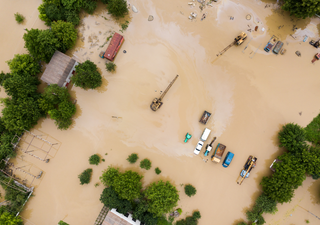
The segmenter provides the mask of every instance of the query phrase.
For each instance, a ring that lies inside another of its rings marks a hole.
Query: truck
[[[249,177],[251,171],[256,165],[257,158],[251,155],[250,155],[247,160],[244,166],[244,169],[240,172],[240,176],[239,176],[238,180],[241,179],[241,180],[237,182],[240,186],[241,184],[242,183],[244,179]]]
[[[273,46],[277,43],[278,38],[277,37],[273,35],[267,44],[264,49],[267,53],[268,52],[271,50],[272,50]]]
[[[279,41],[278,41],[275,46],[273,50],[274,55],[275,54],[278,54],[283,46],[283,42]]]
[[[201,141],[205,142],[207,139],[211,131],[210,129],[206,128],[205,129],[203,132],[201,137],[200,138]]]
[[[214,162],[219,163],[223,155],[226,148],[226,146],[220,143],[218,143],[218,144],[213,155],[211,157],[211,161]]]
[[[204,152],[204,156],[208,156],[211,150],[212,150],[212,146],[214,142],[216,139],[216,137],[214,137],[210,144],[207,144],[205,154]]]
[[[199,122],[205,125],[206,125],[211,115],[212,114],[206,111],[205,110]]]

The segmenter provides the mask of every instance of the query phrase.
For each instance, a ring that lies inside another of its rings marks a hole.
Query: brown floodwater
[[[75,49],[66,53],[82,62],[89,59],[96,63],[103,75],[103,85],[96,90],[86,90],[76,87],[70,87],[70,93],[77,101],[77,112],[71,128],[66,131],[58,131],[52,119],[41,119],[32,132],[59,143],[49,156],[50,162],[46,163],[26,154],[19,152],[17,159],[13,160],[15,164],[24,166],[31,174],[38,175],[39,171],[43,171],[41,178],[34,181],[35,191],[21,214],[27,225],[32,224],[40,225],[55,224],[62,219],[70,224],[93,224],[102,207],[99,197],[104,187],[98,182],[102,171],[111,165],[124,170],[130,169],[143,174],[143,186],[160,179],[171,181],[180,192],[179,206],[183,211],[182,217],[190,215],[194,209],[201,211],[200,225],[223,224],[235,224],[245,217],[245,211],[250,208],[261,191],[259,184],[263,176],[271,174],[269,167],[274,158],[283,152],[278,147],[277,134],[282,125],[291,121],[305,127],[319,112],[318,97],[320,93],[320,78],[317,72],[320,68],[320,62],[310,63],[317,49],[302,41],[305,35],[315,39],[319,37],[316,27],[320,19],[297,20],[282,12],[270,1],[220,1],[200,10],[195,0],[195,7],[188,5],[188,1],[133,1],[129,3],[138,9],[138,13],[130,12],[129,16],[119,21],[113,20],[101,3],[94,15],[82,14],[78,40]],[[1,37],[2,53],[0,57],[1,70],[8,72],[8,67],[5,62],[17,54],[26,53],[22,38],[25,28],[36,28],[45,29],[45,25],[38,18],[37,8],[41,0],[27,1],[1,1],[1,19],[7,23],[0,23],[2,32]],[[312,225],[318,223],[319,191],[319,182],[308,177],[297,190],[291,203],[279,205],[279,211],[274,215],[264,215],[268,224],[303,224],[307,218]],[[206,160],[202,152],[196,157],[193,151],[205,126],[213,130],[207,142],[216,136],[216,143],[222,143],[236,155],[228,169]],[[115,60],[116,72],[110,73],[105,70],[105,59],[99,58],[98,53],[107,48],[106,39],[114,32],[121,32],[120,24],[127,20],[131,23],[123,33],[125,40]],[[240,187],[236,181],[249,154],[258,157],[257,166]],[[287,51],[284,55],[275,55],[262,50],[272,35],[276,35],[282,40]],[[159,96],[176,74],[180,75],[165,97],[163,106],[155,113],[149,107],[152,99]],[[137,164],[131,166],[125,159],[133,152],[138,153],[140,159],[149,158],[152,162],[152,169],[148,171],[140,169]],[[247,31],[248,37],[243,45],[231,48],[217,59],[216,54],[230,44],[241,31]],[[90,184],[81,186],[77,175],[87,168],[93,168],[93,175]],[[106,160],[97,166],[88,165],[88,157],[96,152]],[[191,199],[184,194],[183,185],[189,183],[196,187],[198,193]],[[211,111],[212,115],[206,126],[198,122],[204,110]],[[13,15],[17,11],[27,17],[23,25],[16,24]],[[194,135],[188,143],[183,142],[186,132]],[[188,17],[192,11],[198,14],[197,18],[191,21]],[[157,166],[163,171],[159,176],[153,172]],[[154,16],[154,21],[148,21],[149,14]],[[201,22],[202,13],[206,13],[206,18]],[[297,50],[301,52],[301,57],[294,55]],[[258,31],[249,32],[256,26]],[[245,19],[249,13],[252,19]],[[2,90],[1,97],[6,96]],[[294,24],[298,28],[292,30]],[[36,150],[39,155],[44,153]]]

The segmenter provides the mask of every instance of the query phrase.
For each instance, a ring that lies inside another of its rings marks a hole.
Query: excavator
[[[241,176],[241,180],[236,183],[240,185],[241,185],[241,184],[245,178],[248,178],[250,174],[250,172],[256,165],[257,158],[251,155],[250,155],[247,160],[244,166],[244,169],[242,170],[238,179],[239,180]]]
[[[235,38],[233,42],[220,52],[216,55],[218,56],[222,55],[224,53],[233,46],[236,45],[238,46],[242,44],[247,37],[247,34],[245,32],[241,32],[240,35],[239,35]]]
[[[176,75],[176,76],[166,89],[162,94],[160,97],[161,98],[155,98],[152,102],[150,106],[150,107],[153,111],[157,111],[162,105],[163,104],[162,99],[163,99],[165,95],[171,87],[178,77],[180,75]]]

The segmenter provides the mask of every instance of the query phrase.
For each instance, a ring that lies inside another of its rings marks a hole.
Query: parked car
[[[197,145],[194,151],[194,154],[197,155],[199,154],[202,148],[204,143],[201,141],[200,140],[197,144]]]
[[[228,152],[222,164],[223,167],[227,168],[230,164],[234,156],[235,155],[231,152]]]
[[[205,127],[204,133],[203,131],[201,138],[200,136],[200,140],[204,142],[205,141],[206,141],[211,131],[210,129],[206,128]]]

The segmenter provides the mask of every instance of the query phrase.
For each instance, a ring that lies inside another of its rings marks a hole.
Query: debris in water
[[[296,39],[291,33],[290,35],[292,38]]]
[[[124,50],[123,49],[123,53],[126,53],[128,51]]]
[[[256,32],[258,30],[258,26],[256,26],[255,29]]]
[[[234,17],[232,16],[230,16],[230,20],[234,20]]]
[[[282,49],[280,53],[282,55],[284,55],[286,51],[286,49]]]
[[[184,15],[184,13],[180,11],[181,14]]]
[[[206,14],[204,13],[202,16],[201,21],[205,19],[206,18]]]
[[[99,22],[95,22],[96,25],[100,25],[100,23]]]
[[[249,14],[247,14],[246,17],[247,20],[250,20],[251,19],[251,15]]]
[[[153,21],[154,17],[151,15],[149,15],[148,20],[149,21]]]
[[[298,113],[300,114],[299,115],[301,116],[302,115],[302,111]]]
[[[300,51],[296,51],[295,54],[300,57],[301,57],[301,55]]]
[[[308,38],[308,36],[306,34],[305,37],[303,41],[304,42],[306,42]]]
[[[136,13],[138,12],[137,8],[134,6],[132,6],[132,11]]]

